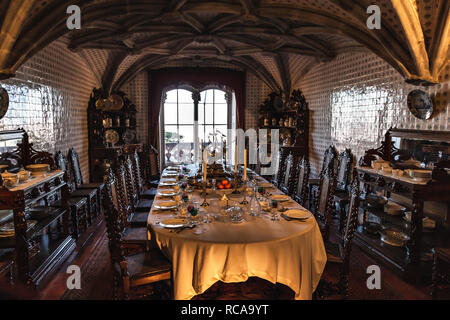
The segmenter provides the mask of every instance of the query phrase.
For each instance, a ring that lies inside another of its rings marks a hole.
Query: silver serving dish
[[[380,230],[380,240],[383,242],[392,246],[401,247],[403,247],[407,242],[410,239],[409,236],[402,232],[394,230],[390,230],[388,229],[386,230]]]

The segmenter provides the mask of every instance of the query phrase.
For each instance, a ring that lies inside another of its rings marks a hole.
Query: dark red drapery
[[[212,86],[233,91],[235,95],[236,103],[236,111],[237,127],[245,129],[245,115],[244,111],[245,105],[245,82],[246,77],[245,72],[235,71],[223,69],[201,68],[171,68],[169,69],[162,69],[149,72],[149,143],[155,147],[157,144],[157,136],[159,125],[159,116],[162,99],[162,94],[169,89],[174,89],[180,86],[187,86],[192,87],[201,91]]]

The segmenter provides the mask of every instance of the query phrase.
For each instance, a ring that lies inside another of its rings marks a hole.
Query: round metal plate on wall
[[[121,96],[116,94],[112,94],[109,99],[111,102],[111,109],[116,111],[121,110],[124,105],[124,101],[122,97]]]
[[[430,119],[433,112],[433,103],[429,95],[425,92],[417,89],[412,91],[408,94],[407,101],[408,108],[413,115],[419,119],[426,120]]]
[[[4,88],[0,86],[0,119],[2,119],[5,115],[8,109],[9,103],[9,97],[8,92]]]

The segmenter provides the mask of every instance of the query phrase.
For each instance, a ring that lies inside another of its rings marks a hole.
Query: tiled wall
[[[31,141],[37,150],[45,150],[53,153],[59,150],[66,152],[70,147],[74,146],[79,154],[84,180],[88,180],[87,109],[89,97],[93,87],[99,87],[91,71],[77,54],[70,52],[62,41],[56,41],[29,60],[17,71],[16,77],[0,83],[8,91],[10,99],[10,106],[4,118],[0,120],[0,130],[11,130],[19,128],[23,128],[29,133]]]
[[[436,111],[430,119],[425,121],[415,118],[408,110],[406,100],[408,93],[418,87],[406,84],[401,75],[388,64],[370,52],[344,53],[331,62],[314,67],[300,83],[300,88],[304,94],[311,110],[310,123],[310,159],[313,173],[317,174],[321,167],[323,154],[326,148],[332,143],[340,152],[345,148],[350,148],[357,159],[363,155],[365,150],[379,146],[384,137],[385,132],[391,127],[426,130],[450,130],[450,120],[449,69],[445,70],[442,75],[443,83],[429,88],[420,87],[434,98]]]

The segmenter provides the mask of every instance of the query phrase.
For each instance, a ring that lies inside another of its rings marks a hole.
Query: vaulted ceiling
[[[255,74],[274,90],[290,92],[293,87],[315,64],[329,61],[342,52],[366,47],[389,63],[404,76],[407,81],[425,84],[437,83],[441,72],[449,62],[450,24],[449,12],[450,0],[230,0],[226,1],[164,0],[0,0],[0,79],[13,76],[15,71],[30,57],[56,39],[63,39],[69,48],[82,56],[96,73],[105,90],[118,89],[142,70],[159,68],[175,61],[186,66],[218,63],[243,69]],[[68,5],[77,5],[81,7],[82,30],[68,31],[66,24]],[[379,5],[382,15],[381,30],[367,28],[367,7],[373,4]]]

